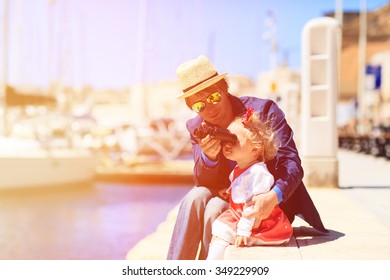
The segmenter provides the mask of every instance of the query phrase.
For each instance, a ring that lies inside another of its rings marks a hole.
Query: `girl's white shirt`
[[[253,196],[261,193],[265,193],[269,191],[274,183],[274,179],[273,175],[269,172],[264,162],[260,162],[254,164],[233,180],[233,170],[228,178],[232,181],[231,185],[229,189],[233,202],[238,203],[244,203],[251,200]],[[249,219],[245,217],[241,217],[237,225],[237,235],[249,237],[251,234],[252,228],[256,219],[254,218]],[[248,213],[253,210],[254,206],[253,205],[243,209],[243,213]]]
[[[238,203],[244,203],[249,200],[250,200],[252,196],[262,193],[266,193],[270,190],[274,183],[274,178],[267,168],[264,162],[259,162],[252,165],[239,176],[233,180],[233,170],[229,176],[230,181],[232,182],[229,189],[233,202]]]

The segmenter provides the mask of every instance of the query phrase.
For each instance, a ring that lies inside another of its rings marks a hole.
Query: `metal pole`
[[[339,25],[339,27],[337,30],[337,53],[338,67],[337,71],[338,71],[337,75],[338,81],[338,96],[340,95],[340,91],[341,71],[341,62],[342,42],[342,38],[343,18],[343,0],[337,0],[336,2],[336,6],[335,17]]]
[[[343,0],[336,0],[336,10],[335,14],[336,20],[340,23],[338,24],[343,24]]]
[[[138,121],[143,120],[148,116],[146,103],[147,103],[146,91],[144,87],[145,61],[145,47],[147,27],[147,20],[148,0],[140,0],[139,3],[138,23],[138,27],[136,41],[137,48],[136,49],[135,74],[135,86],[134,86],[130,96],[130,103],[132,110],[133,117]]]
[[[277,30],[276,20],[275,13],[273,10],[269,10],[267,14],[268,14],[266,20],[266,25],[268,29],[267,36],[270,43],[270,69],[271,71],[275,71],[277,67],[277,49],[278,49],[276,36]]]
[[[358,133],[362,134],[366,132],[365,121],[366,115],[365,80],[366,55],[367,35],[367,11],[366,0],[360,0],[359,30],[359,54],[358,58],[359,63],[358,72],[358,110],[357,114],[358,118]]]
[[[3,92],[3,110],[4,114],[3,121],[3,132],[5,136],[9,136],[8,123],[8,110],[7,106],[6,97],[8,81],[8,38],[9,33],[8,30],[8,23],[9,17],[8,19],[9,11],[9,5],[8,0],[3,0],[3,86],[2,84]]]

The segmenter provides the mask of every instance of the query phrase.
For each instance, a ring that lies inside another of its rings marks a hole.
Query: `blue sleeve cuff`
[[[205,161],[206,166],[211,168],[212,167],[216,166],[218,162],[217,160],[216,162],[209,160],[211,159],[208,159],[206,155],[205,155],[202,150],[201,155],[202,156],[204,163]]]
[[[281,191],[279,187],[275,185],[273,189],[276,193],[278,198],[278,203],[281,203],[283,200],[283,196]]]

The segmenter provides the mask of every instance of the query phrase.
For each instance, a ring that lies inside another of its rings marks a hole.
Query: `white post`
[[[323,17],[311,20],[304,26],[302,34],[302,99],[301,103],[302,107],[301,115],[302,119],[301,132],[301,150],[302,162],[305,174],[304,181],[309,187],[338,187],[338,161],[336,156],[337,152],[336,104],[338,93],[338,46],[337,42],[339,25],[336,19]]]
[[[300,91],[299,84],[290,82],[290,83],[285,84],[280,87],[280,95],[281,99],[278,105],[282,109],[286,116],[287,121],[294,132],[294,140],[298,148],[300,145],[300,106],[299,101],[300,103],[300,97],[299,95]]]

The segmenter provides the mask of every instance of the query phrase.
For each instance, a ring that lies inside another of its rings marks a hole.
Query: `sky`
[[[95,88],[123,88],[142,83],[155,83],[166,80],[176,80],[176,67],[183,62],[203,54],[210,58],[219,72],[227,72],[232,75],[245,75],[255,80],[258,74],[270,68],[270,41],[266,40],[267,34],[273,34],[278,46],[278,61],[285,60],[292,69],[300,69],[301,35],[302,28],[309,20],[323,16],[325,12],[335,11],[337,1],[342,2],[343,11],[358,11],[361,0],[303,0],[299,1],[281,0],[202,0],[195,1],[173,0],[0,0],[0,16],[1,52],[0,83],[27,86],[46,86],[52,81],[76,87],[91,86]],[[366,0],[368,10],[376,9],[390,1],[383,0]]]

